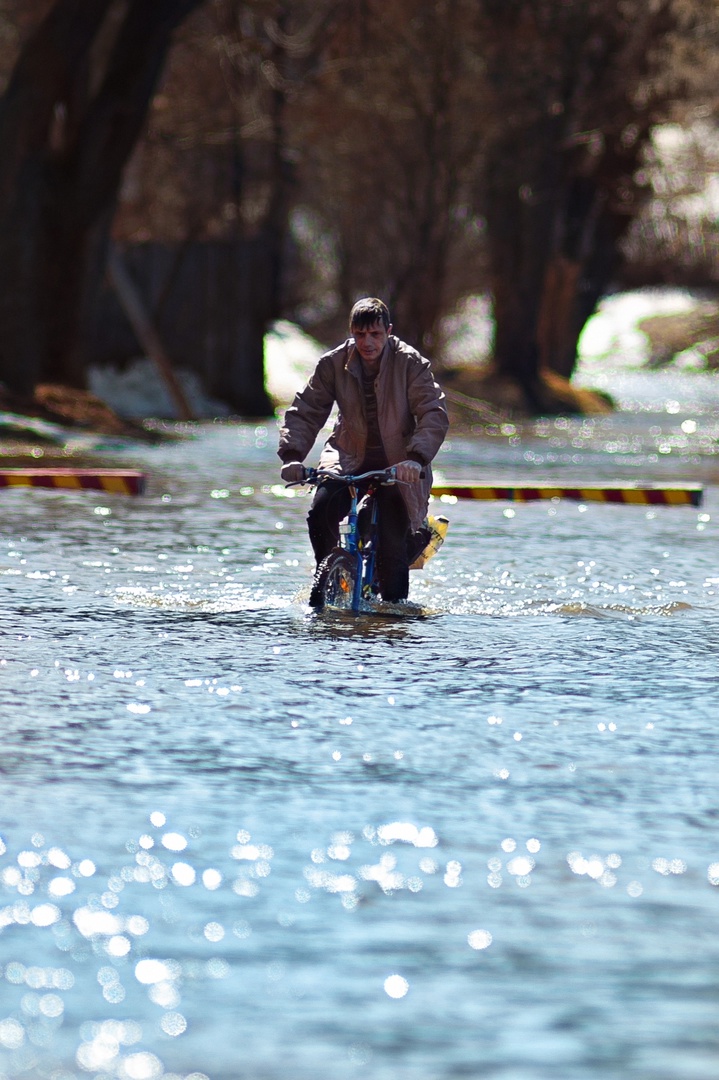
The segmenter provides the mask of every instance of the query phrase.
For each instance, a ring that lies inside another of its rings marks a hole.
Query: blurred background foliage
[[[713,0],[282,0],[0,0],[0,325],[0,378],[11,392],[28,395],[41,381],[83,386],[90,362],[121,363],[139,350],[103,273],[110,248],[124,256],[151,319],[174,360],[200,372],[210,391],[244,415],[264,415],[272,408],[263,386],[262,341],[274,319],[291,319],[328,346],[345,337],[347,311],[358,295],[380,295],[389,303],[397,332],[442,365],[444,321],[469,297],[489,296],[494,324],[492,360],[481,376],[446,373],[463,392],[486,396],[491,383],[513,383],[530,412],[563,408],[582,329],[601,298],[615,288],[664,283],[716,288],[718,273],[719,140],[717,136],[719,5]]]

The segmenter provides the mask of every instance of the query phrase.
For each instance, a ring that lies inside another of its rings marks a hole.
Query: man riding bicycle
[[[303,463],[336,402],[339,410],[337,421],[321,453],[319,467],[342,475],[396,467],[397,485],[380,487],[378,571],[381,598],[386,601],[404,600],[409,592],[409,565],[430,538],[424,526],[432,480],[430,464],[444,440],[449,422],[443,394],[433,377],[429,361],[393,334],[388,307],[378,298],[364,298],[353,305],[349,321],[350,337],[341,345],[321,357],[306,387],[296,395],[285,415],[278,452],[283,464],[280,475],[289,484],[304,479]],[[350,499],[346,485],[329,480],[318,485],[307,519],[310,539],[318,566],[338,542],[340,521],[347,513]]]

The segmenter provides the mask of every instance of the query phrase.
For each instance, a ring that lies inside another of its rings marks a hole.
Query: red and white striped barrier
[[[671,485],[667,484],[624,484],[620,483],[584,484],[575,486],[517,485],[447,483],[432,485],[432,495],[439,497],[446,496],[461,499],[469,499],[524,502],[537,500],[568,499],[577,501],[635,505],[700,506],[703,498],[703,486],[698,484]]]
[[[0,469],[0,488],[35,487],[68,490],[80,490],[101,491],[114,494],[139,495],[144,492],[146,479],[144,474],[135,470],[112,469],[80,469],[70,468],[22,468]]]

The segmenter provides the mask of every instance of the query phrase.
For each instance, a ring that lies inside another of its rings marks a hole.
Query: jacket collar
[[[347,358],[345,364],[345,369],[360,379],[363,373],[362,362],[361,358],[352,338],[347,340]],[[393,336],[390,336],[381,356],[378,371],[378,378],[384,368],[388,357],[393,348]]]

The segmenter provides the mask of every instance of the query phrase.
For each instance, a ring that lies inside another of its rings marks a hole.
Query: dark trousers
[[[409,590],[410,534],[409,517],[400,491],[394,486],[377,488],[376,497],[379,505],[377,570],[382,600],[393,601],[406,599]],[[339,522],[349,511],[351,500],[347,485],[329,480],[318,486],[307,519],[310,539],[318,565],[339,542]]]

